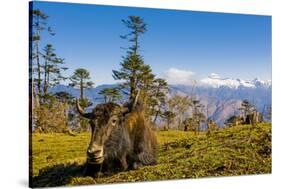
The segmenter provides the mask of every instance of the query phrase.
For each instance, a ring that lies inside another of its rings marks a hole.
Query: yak
[[[245,120],[245,124],[250,124],[254,126],[258,125],[257,124],[257,123],[261,123],[263,121],[263,117],[262,114],[257,111],[253,111],[253,112],[247,115]]]
[[[245,122],[243,118],[243,117],[235,115],[232,116],[226,120],[225,124],[229,126],[236,126],[241,125],[246,123],[243,122]]]
[[[85,118],[88,119],[91,127],[91,138],[90,143],[87,149],[87,161],[85,171],[85,175],[94,175],[102,170],[111,171],[117,170],[136,169],[145,165],[152,165],[157,163],[157,141],[155,133],[149,126],[145,119],[143,110],[141,105],[138,101],[138,94],[133,102],[122,105],[111,102],[99,104],[89,113],[85,112],[80,106],[78,100],[76,102],[77,109],[80,115]]]

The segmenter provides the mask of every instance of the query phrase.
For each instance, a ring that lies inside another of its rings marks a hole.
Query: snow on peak
[[[218,88],[222,86],[227,86],[231,88],[238,88],[240,84],[241,83],[237,80],[226,78],[222,78],[217,74],[212,74],[206,78],[202,79],[201,82],[203,85],[210,86],[216,88]]]
[[[266,87],[271,86],[271,80],[269,80],[265,81],[258,78],[256,78],[252,81],[255,86],[268,86]]]
[[[254,78],[256,79],[250,81],[239,79],[225,78],[221,78],[218,74],[212,73],[208,76],[209,77],[200,80],[201,84],[205,86],[216,88],[223,87],[235,88],[236,89],[240,87],[252,88],[261,87],[271,86],[271,81],[264,81],[257,78]]]

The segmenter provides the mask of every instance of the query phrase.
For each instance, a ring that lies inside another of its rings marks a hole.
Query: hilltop
[[[223,176],[229,176],[251,174],[266,174],[271,173],[271,124],[264,123],[254,127],[248,125],[244,125],[228,128],[222,128],[212,133],[202,132],[196,136],[193,132],[173,131],[158,131],[157,135],[159,143],[159,151],[158,164],[153,166],[147,166],[139,169],[105,175],[100,174],[99,178],[85,177],[82,176],[83,168],[85,161],[85,153],[90,137],[89,133],[83,133],[75,136],[71,136],[64,134],[34,134],[32,138],[33,146],[33,183],[34,187],[65,185],[94,184],[103,183],[111,183],[160,180]]]

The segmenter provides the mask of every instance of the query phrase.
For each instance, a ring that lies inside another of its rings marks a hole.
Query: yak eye
[[[118,120],[114,119],[112,120],[112,124],[114,124],[115,125],[117,121]]]

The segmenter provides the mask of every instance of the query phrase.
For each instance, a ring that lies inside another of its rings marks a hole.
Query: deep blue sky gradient
[[[53,38],[43,34],[43,44],[52,43],[57,50],[57,54],[64,58],[69,69],[66,74],[71,74],[76,68],[80,67],[87,68],[91,73],[93,80],[97,85],[105,83],[112,83],[116,82],[112,78],[112,69],[118,69],[123,55],[125,55],[125,50],[119,47],[128,47],[129,43],[119,36],[128,33],[128,31],[121,21],[131,15],[141,16],[147,24],[148,31],[141,37],[141,53],[144,57],[145,63],[151,65],[154,73],[160,76],[170,68],[175,68],[195,72],[195,78],[199,79],[206,77],[211,73],[216,73],[224,77],[247,79],[252,79],[256,77],[263,79],[271,79],[271,16],[265,16],[217,13],[170,10],[105,6],[63,3],[39,2],[34,2],[33,5],[34,10],[38,8],[49,16],[48,23],[54,30],[56,34]]]

